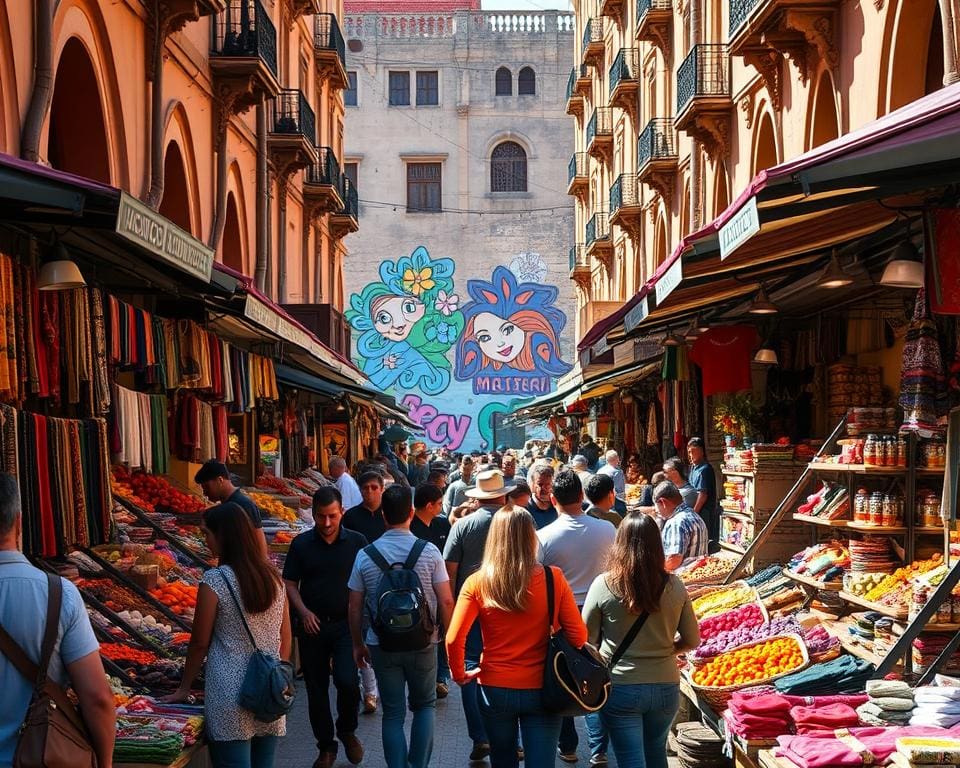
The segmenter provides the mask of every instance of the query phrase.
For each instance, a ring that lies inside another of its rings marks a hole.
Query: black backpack
[[[390,565],[374,545],[367,546],[363,551],[381,569],[382,573],[376,592],[375,613],[372,618],[372,626],[379,640],[381,649],[385,651],[411,651],[422,650],[430,644],[435,626],[421,582],[414,568],[427,542],[419,538],[412,548],[405,562]]]

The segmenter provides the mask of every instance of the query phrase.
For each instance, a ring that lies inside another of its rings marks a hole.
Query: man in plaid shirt
[[[664,521],[662,525],[662,536],[665,558],[666,571],[673,572],[689,559],[704,556],[708,553],[709,537],[707,527],[703,520],[690,506],[685,503],[679,490],[675,484],[669,481],[664,481],[657,485],[653,493],[654,504],[659,518]]]

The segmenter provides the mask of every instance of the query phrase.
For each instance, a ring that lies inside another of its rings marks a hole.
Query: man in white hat
[[[477,473],[475,486],[466,490],[465,495],[480,502],[479,508],[471,514],[457,521],[452,528],[443,553],[450,580],[455,586],[457,596],[465,580],[481,566],[486,541],[493,514],[507,503],[507,495],[514,484],[506,481],[500,469],[490,469]],[[469,735],[473,742],[473,749],[470,755],[470,761],[484,760],[490,753],[489,740],[480,713],[477,691],[477,684],[475,680],[461,688],[461,696]],[[479,622],[475,622],[467,637],[465,652],[466,670],[479,668],[482,644]]]

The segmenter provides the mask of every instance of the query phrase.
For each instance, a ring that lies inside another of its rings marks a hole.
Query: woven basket
[[[715,656],[704,658],[700,658],[691,653],[687,657],[691,666],[698,669],[717,656],[722,654],[716,654]],[[762,618],[761,624],[769,623],[770,618],[767,610],[761,601],[756,601],[755,604],[759,607]],[[721,653],[727,652],[743,646],[732,646]],[[709,618],[715,618],[725,614],[718,614]],[[732,610],[737,610],[745,606],[740,606]],[[751,643],[745,643],[742,645],[747,645]]]
[[[690,684],[694,691],[701,697],[719,714],[723,711],[732,695],[739,690],[747,688],[766,685],[784,676],[798,672],[806,668],[810,663],[810,658],[802,637],[798,635],[790,633],[775,636],[745,644],[738,649],[743,649],[780,639],[787,638],[794,640],[799,646],[803,661],[800,666],[770,677],[739,684],[724,686],[704,686],[696,684],[690,676]]]
[[[690,593],[691,601],[695,601],[714,593],[740,588],[744,588],[749,589],[752,593],[753,597],[740,605],[743,605],[749,602],[762,602],[756,589],[750,586],[746,581],[739,580],[729,584],[712,587],[704,587],[702,591],[698,591],[695,595]],[[709,616],[701,617],[697,616],[698,620],[705,618],[709,618]],[[730,609],[741,606],[732,606]],[[712,614],[716,616],[721,614]]]

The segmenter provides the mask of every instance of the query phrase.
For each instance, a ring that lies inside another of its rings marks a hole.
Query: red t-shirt
[[[701,369],[703,377],[703,394],[706,396],[717,393],[741,391],[752,387],[750,370],[753,351],[759,340],[756,328],[748,325],[712,327],[698,337],[691,350],[690,357]]]

